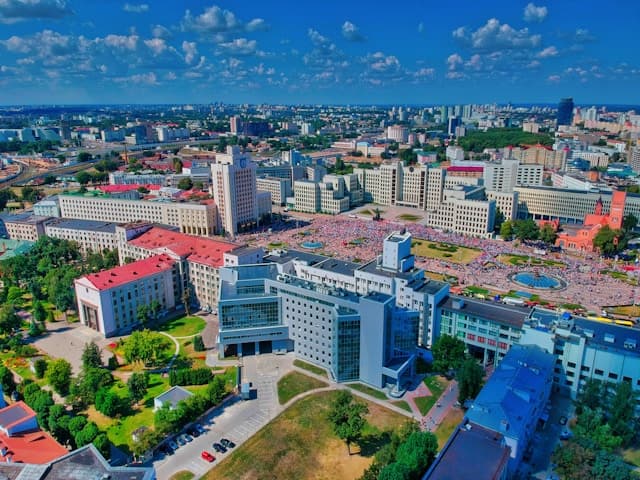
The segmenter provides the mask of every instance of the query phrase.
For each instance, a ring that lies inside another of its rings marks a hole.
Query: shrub
[[[38,358],[34,363],[34,371],[36,378],[40,379],[44,378],[47,366],[47,361],[43,358]]]
[[[208,383],[212,380],[213,376],[211,369],[204,367],[206,368],[192,369],[172,369],[170,373],[169,380],[171,386],[180,385],[203,385]]]
[[[194,351],[199,352],[204,351],[205,349],[204,343],[202,338],[200,335],[196,335],[198,336],[194,337],[193,344]]]

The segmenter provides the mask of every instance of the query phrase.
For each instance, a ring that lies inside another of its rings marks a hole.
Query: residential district
[[[365,479],[632,479],[640,467],[640,440],[637,436],[640,377],[639,277],[636,232],[640,209],[640,116],[634,109],[576,104],[566,97],[556,105],[470,105],[362,107],[210,104],[132,107],[26,107],[1,109],[0,272],[0,360],[0,477],[14,479],[360,478]]]

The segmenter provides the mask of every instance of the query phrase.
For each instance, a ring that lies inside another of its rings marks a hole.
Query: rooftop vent
[[[635,349],[637,345],[637,343],[635,339],[626,339],[624,343],[624,348],[627,349]]]
[[[612,334],[605,334],[604,337],[604,341],[608,343],[615,343],[615,336]]]
[[[589,338],[593,338],[594,336],[594,331],[589,329],[584,329],[583,331],[585,336]]]

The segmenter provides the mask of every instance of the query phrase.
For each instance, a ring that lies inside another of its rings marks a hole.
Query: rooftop
[[[542,393],[550,387],[550,380],[553,373],[555,357],[536,345],[513,345],[480,392],[467,412],[467,418],[472,422],[511,438],[520,438],[529,422],[537,421],[534,411],[541,405],[549,399],[542,398]]]
[[[353,276],[353,272],[362,265],[357,263],[331,258],[327,258],[327,259],[313,266],[322,270],[330,271],[335,273],[349,276]]]
[[[375,259],[365,264],[359,266],[358,270],[369,273],[383,276],[392,278],[409,279],[413,277],[420,269],[416,268],[413,268],[405,272],[401,272],[393,270],[387,270],[382,268],[381,265],[378,265],[378,261],[379,260]]]
[[[116,185],[103,185],[96,187],[101,191],[105,193],[118,193],[125,192],[133,190],[137,190],[141,187],[145,188],[151,191],[160,189],[160,185],[152,184],[118,184]]]
[[[0,260],[5,260],[13,257],[19,255],[26,254],[35,244],[34,242],[18,240],[6,239],[0,239]]]
[[[452,296],[448,297],[443,305],[443,309],[454,311],[463,311],[465,314],[472,315],[487,319],[497,323],[521,328],[532,310],[528,307],[523,307],[507,305],[490,301],[484,301],[462,296]],[[459,301],[463,302],[462,308],[456,308],[453,303]]]
[[[7,461],[24,463],[41,464],[49,462],[67,454],[68,450],[57,442],[50,434],[41,430],[20,433],[10,437],[0,432],[0,461],[5,462]]]
[[[120,286],[147,276],[169,270],[176,264],[174,259],[165,254],[157,255],[141,260],[97,273],[89,274],[82,278],[86,279],[99,290],[106,290]]]
[[[188,257],[188,261],[215,267],[223,266],[224,262],[223,254],[237,248],[237,245],[222,241],[201,237],[192,236],[158,227],[153,227],[136,238],[129,241],[131,245],[137,246],[148,250],[169,251],[180,257]]]
[[[48,223],[47,227],[52,227],[75,230],[91,231],[96,232],[115,233],[117,223],[90,220],[76,219],[59,218]]]
[[[280,264],[286,263],[290,261],[297,260],[304,261],[309,265],[313,265],[323,261],[330,257],[296,250],[283,250],[278,252],[273,251],[265,257],[264,262],[272,262]]]
[[[501,478],[501,474],[505,468],[510,456],[510,448],[506,446],[502,435],[468,422],[467,425],[458,427],[423,478],[425,480],[494,480]]]
[[[0,429],[5,430],[5,431],[23,422],[36,417],[36,413],[26,404],[22,401],[20,401],[0,409]]]
[[[193,396],[193,393],[179,386],[175,386],[157,396],[154,400],[163,403],[169,402],[174,407],[181,401]]]
[[[23,213],[13,214],[9,214],[0,216],[5,223],[13,223],[34,224],[41,223],[52,217],[34,215],[32,212],[25,212]]]

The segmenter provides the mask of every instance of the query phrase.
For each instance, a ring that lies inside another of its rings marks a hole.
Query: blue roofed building
[[[516,471],[528,446],[544,412],[544,408],[550,397],[555,357],[536,345],[514,345],[502,360],[467,412],[466,417],[469,422],[502,435],[506,444],[511,450],[508,471],[510,475]]]

